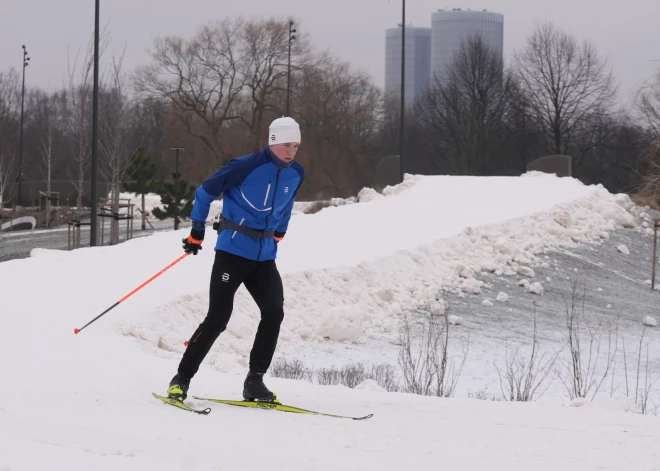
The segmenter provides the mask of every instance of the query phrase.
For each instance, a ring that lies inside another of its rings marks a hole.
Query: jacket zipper
[[[263,230],[266,231],[268,227],[269,218],[273,214],[275,206],[275,202],[281,169],[278,168],[277,171],[276,181],[275,183],[273,201],[271,206],[271,210],[269,214],[266,218],[266,224]],[[260,239],[260,245],[257,260],[259,262],[263,244],[263,239]],[[269,189],[270,187],[270,181],[269,183]]]

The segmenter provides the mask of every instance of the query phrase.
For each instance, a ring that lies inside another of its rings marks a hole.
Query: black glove
[[[191,230],[191,234],[186,238],[182,239],[183,244],[182,247],[185,253],[190,254],[197,255],[198,251],[203,249],[201,245],[204,238],[205,231],[196,229],[194,227]],[[196,222],[192,225],[200,224]]]
[[[274,238],[277,244],[278,243],[285,237],[286,232],[283,232],[275,231],[274,234]]]

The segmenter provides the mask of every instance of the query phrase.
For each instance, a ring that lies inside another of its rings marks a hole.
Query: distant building
[[[485,10],[481,11],[454,9],[449,10],[440,10],[432,14],[431,37],[431,76],[437,73],[441,77],[445,72],[448,65],[452,60],[453,56],[460,48],[462,41],[475,34],[480,35],[490,47],[499,53],[503,58],[503,25],[504,19],[502,14],[491,12]]]
[[[413,102],[421,97],[424,91],[428,86],[431,74],[431,28],[410,27],[406,26],[405,31],[405,84],[404,97],[406,106],[410,106]],[[399,28],[386,29],[385,68],[385,94],[400,97],[401,83],[401,56],[402,28],[399,24]]]

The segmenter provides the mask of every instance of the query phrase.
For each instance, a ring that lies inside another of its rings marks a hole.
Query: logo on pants
[[[227,273],[223,273],[222,276],[222,281],[224,282],[228,282],[229,280],[229,274]]]

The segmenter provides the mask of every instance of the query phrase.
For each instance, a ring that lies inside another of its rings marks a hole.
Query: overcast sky
[[[300,21],[299,30],[307,32],[315,46],[332,51],[338,57],[371,74],[376,84],[383,87],[385,29],[396,25],[401,20],[401,0],[168,0],[101,0],[101,24],[110,23],[112,38],[111,49],[120,50],[123,44],[127,45],[125,64],[129,70],[149,60],[147,50],[157,36],[174,35],[191,36],[203,22],[234,16],[292,16]],[[604,5],[603,0],[455,0],[451,3],[434,0],[407,0],[407,21],[416,26],[430,27],[432,13],[440,8],[484,9],[504,14],[504,46],[505,60],[510,59],[513,51],[522,47],[537,21],[550,21],[581,39],[587,39],[607,58],[620,85],[621,101],[651,75],[660,62],[649,62],[660,57],[660,0],[631,0]],[[21,45],[26,44],[32,61],[26,72],[27,84],[53,90],[61,86],[67,74],[67,55],[85,47],[93,32],[94,0],[0,0],[0,70],[21,66]]]

